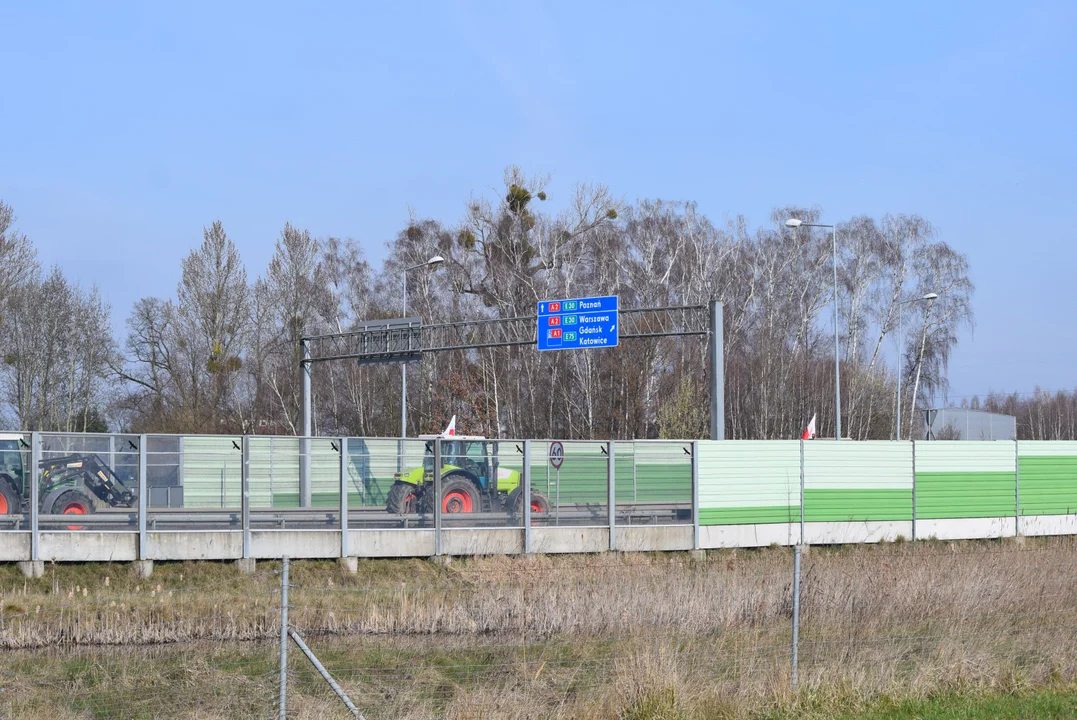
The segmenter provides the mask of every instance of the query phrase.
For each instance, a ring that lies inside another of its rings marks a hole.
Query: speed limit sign
[[[555,469],[559,469],[563,463],[564,455],[564,448],[562,442],[556,441],[552,443],[551,442],[549,455],[550,459],[550,463]]]

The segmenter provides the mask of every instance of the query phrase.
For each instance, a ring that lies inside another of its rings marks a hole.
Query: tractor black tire
[[[84,491],[77,489],[71,489],[60,494],[52,502],[50,507],[42,509],[42,513],[48,515],[72,514],[79,515],[91,514],[95,512],[95,507],[92,499]]]
[[[442,480],[442,512],[446,514],[470,513],[483,511],[485,503],[482,494],[473,482],[463,475],[449,475]],[[434,492],[427,492],[419,501],[420,512],[431,514],[435,511]]]
[[[10,514],[14,515],[21,513],[21,499],[12,480],[5,476],[0,476],[0,515]]]
[[[398,481],[393,483],[387,495],[387,499],[386,508],[389,513],[396,514],[409,514],[417,512],[419,503],[418,500],[418,488],[412,484]]]
[[[43,508],[43,514],[68,515],[77,516],[95,513],[95,508],[92,498],[80,489],[70,489],[57,496],[48,508]],[[86,529],[81,525],[66,525],[67,530],[76,531]]]
[[[507,505],[511,514],[515,517],[522,518],[524,513],[523,498],[523,487],[517,487],[508,495]],[[540,512],[547,513],[552,510],[552,504],[548,495],[539,491],[531,490],[531,508],[532,512]]]

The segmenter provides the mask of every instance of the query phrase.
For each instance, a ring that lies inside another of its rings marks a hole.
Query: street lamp
[[[899,313],[899,318],[898,365],[897,388],[897,409],[896,432],[897,440],[901,440],[901,391],[902,371],[903,349],[903,306],[916,302],[924,302],[931,303],[939,297],[937,293],[932,292],[926,294],[921,297],[908,300],[898,303]]]
[[[434,267],[444,262],[444,258],[439,255],[435,255],[426,261],[415,265],[405,267],[403,273],[403,317],[407,317],[407,273],[413,270],[426,267]],[[404,361],[401,365],[402,369],[401,421],[401,438],[407,437],[406,422],[406,398],[407,394],[406,385],[406,369],[407,365]]]
[[[800,227],[812,227],[829,228],[832,232],[833,278],[833,316],[835,349],[834,353],[835,369],[836,436],[837,441],[841,439],[841,407],[840,384],[839,339],[838,316],[837,256],[836,249],[836,228],[832,225],[807,223],[795,218],[790,218],[785,221],[786,226],[795,230]]]

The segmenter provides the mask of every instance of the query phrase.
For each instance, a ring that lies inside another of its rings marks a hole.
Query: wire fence
[[[355,575],[331,562],[301,561],[289,563],[288,624],[364,718],[619,717],[648,708],[673,708],[686,713],[724,706],[732,716],[822,690],[865,697],[930,692],[958,687],[1036,686],[1077,679],[1077,542],[1066,538],[959,543],[894,543],[866,547],[802,548],[799,584],[794,577],[794,552],[789,548],[713,551],[704,558],[682,554],[570,556],[559,558],[473,558],[444,565],[423,561],[366,560]],[[0,718],[279,718],[283,562],[265,563],[251,577],[212,563],[163,565],[148,580],[116,565],[52,566],[42,579],[0,573]],[[284,686],[288,718],[354,717],[296,643],[289,640]]]

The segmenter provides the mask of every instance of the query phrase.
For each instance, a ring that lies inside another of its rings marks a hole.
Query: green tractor
[[[394,514],[433,513],[435,508],[434,471],[434,440],[441,438],[441,512],[449,513],[505,512],[517,518],[524,512],[521,477],[518,471],[498,467],[495,441],[479,436],[456,436],[419,435],[419,439],[427,440],[423,465],[394,475],[395,480],[387,495],[387,511]],[[532,491],[530,504],[532,512],[549,512],[551,508],[549,497],[544,493]]]

